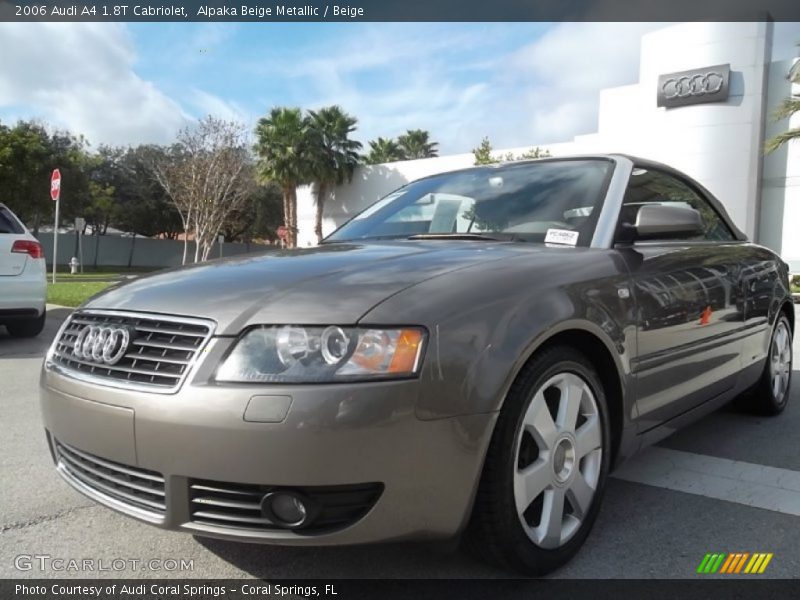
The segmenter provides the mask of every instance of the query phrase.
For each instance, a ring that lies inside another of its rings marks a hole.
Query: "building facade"
[[[638,83],[602,90],[599,97],[597,133],[578,136],[568,142],[544,145],[555,156],[586,153],[627,153],[667,163],[697,179],[721,200],[738,226],[752,239],[778,251],[791,266],[793,272],[800,272],[800,143],[790,143],[766,157],[763,152],[764,140],[788,128],[800,126],[800,115],[776,123],[770,116],[783,99],[800,92],[799,86],[790,82],[790,71],[799,68],[798,59],[773,60],[773,23],[689,23],[670,26],[642,36]],[[325,205],[323,229],[327,233],[388,192],[416,178],[473,165],[473,155],[469,153],[358,168],[352,183],[339,186]],[[298,189],[299,246],[317,243],[313,233],[314,207],[313,191],[306,187]],[[519,153],[529,148],[499,149],[498,153]]]

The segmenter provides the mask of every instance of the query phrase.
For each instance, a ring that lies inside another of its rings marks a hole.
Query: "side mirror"
[[[687,206],[682,206],[651,204],[647,204],[640,207],[638,211],[635,224],[631,227],[634,240],[663,239],[684,239],[699,236],[704,233],[702,218],[698,211]]]

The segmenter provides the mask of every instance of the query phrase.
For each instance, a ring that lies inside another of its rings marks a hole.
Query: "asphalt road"
[[[587,543],[574,561],[553,576],[561,578],[695,578],[697,566],[707,552],[770,552],[775,554],[763,577],[797,578],[800,572],[800,372],[795,369],[793,394],[787,411],[778,418],[758,418],[727,407],[681,431],[625,466],[609,483],[599,519]],[[173,559],[191,561],[191,571],[140,571],[127,566],[121,571],[87,572],[72,576],[92,577],[313,578],[446,578],[503,577],[507,574],[486,566],[448,544],[399,544],[341,548],[286,548],[197,539],[183,533],[167,532],[139,523],[97,505],[71,490],[55,472],[45,442],[37,400],[37,382],[43,354],[67,310],[51,310],[45,332],[37,340],[14,340],[0,327],[0,524],[0,578],[35,577],[63,577],[65,573],[48,569],[19,570],[14,559],[21,555],[48,555],[54,558],[94,559],[109,564],[115,559]],[[795,340],[795,354],[800,353],[800,344]]]

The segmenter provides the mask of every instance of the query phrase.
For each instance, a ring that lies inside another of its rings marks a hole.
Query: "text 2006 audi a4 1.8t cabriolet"
[[[542,574],[566,562],[584,542],[596,517],[609,470],[622,459],[744,392],[753,410],[780,414],[789,396],[794,320],[786,264],[771,251],[748,242],[708,190],[664,165],[619,155],[550,159],[470,169],[429,177],[406,185],[353,218],[318,247],[208,263],[139,279],[91,299],[64,323],[47,356],[41,380],[41,403],[48,439],[58,471],[72,486],[100,503],[157,526],[204,536],[280,544],[333,545],[389,540],[446,538],[462,533],[491,561],[530,574]]]

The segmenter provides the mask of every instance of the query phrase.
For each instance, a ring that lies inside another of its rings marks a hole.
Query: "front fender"
[[[629,288],[629,275],[623,261],[615,251],[588,250],[580,252],[564,252],[556,262],[525,261],[526,256],[497,263],[490,269],[470,269],[424,282],[382,303],[360,321],[365,324],[406,323],[426,325],[430,335],[421,375],[420,397],[416,407],[417,416],[425,420],[498,411],[518,372],[535,351],[555,335],[567,331],[582,331],[599,338],[612,356],[625,390],[628,379],[630,357],[635,351],[635,309]]]

